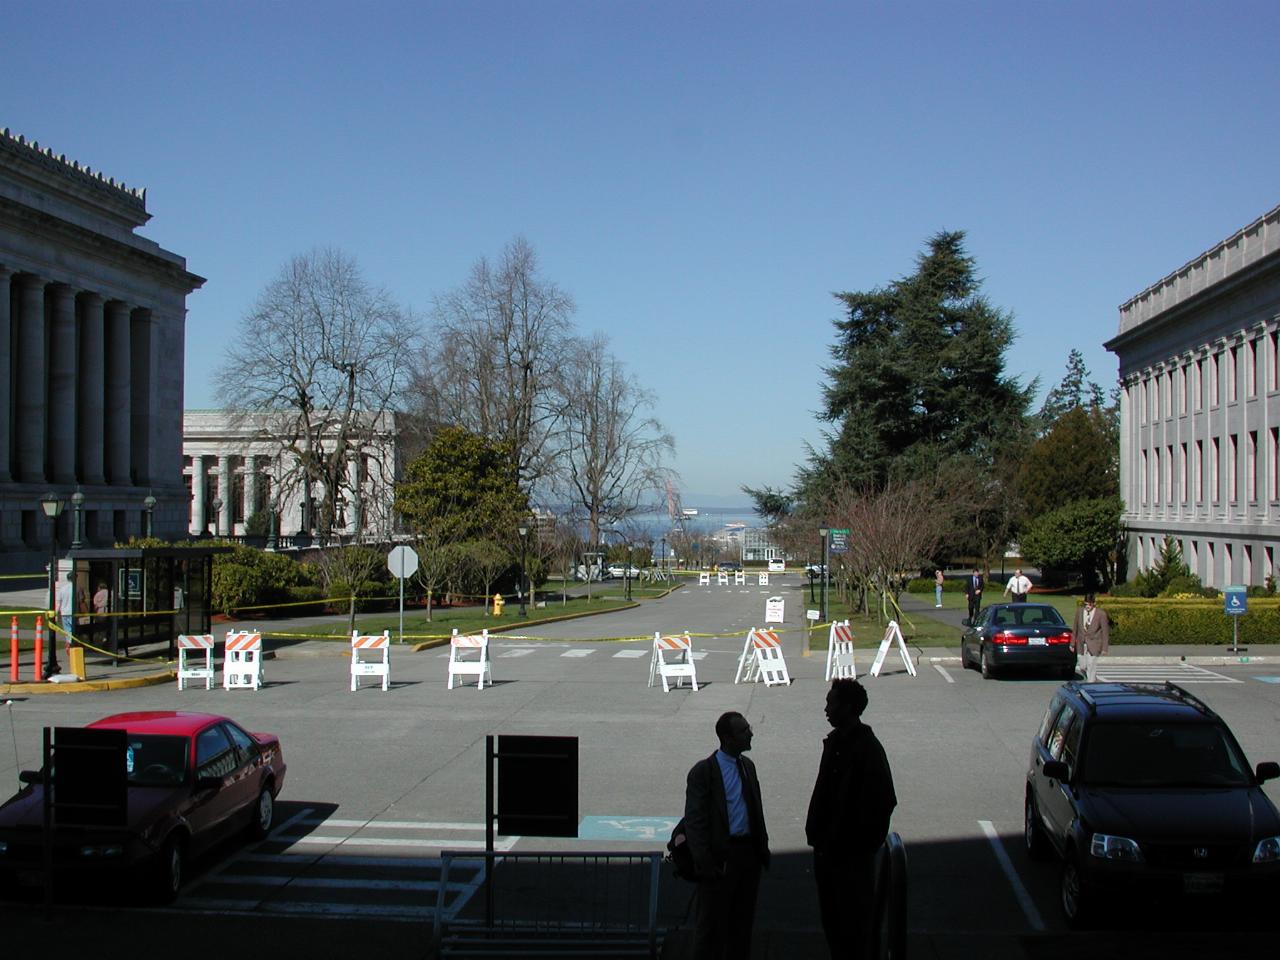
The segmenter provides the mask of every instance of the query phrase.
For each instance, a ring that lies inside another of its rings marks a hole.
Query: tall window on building
[[[1217,407],[1221,401],[1220,379],[1221,367],[1221,355],[1215,354],[1209,357],[1209,407]]]
[[[1272,427],[1269,432],[1268,473],[1268,487],[1269,499],[1273,501],[1280,500],[1280,428]]]
[[[1210,481],[1212,496],[1212,502],[1216,504],[1221,503],[1221,477],[1220,446],[1219,441],[1216,437],[1211,439],[1210,454]]]
[[[1280,374],[1277,369],[1280,359],[1280,331],[1272,330],[1267,337],[1267,388],[1272,391],[1280,389]]]
[[[1196,503],[1199,504],[1203,503],[1204,497],[1203,474],[1203,441],[1197,440],[1194,447],[1194,477],[1195,489],[1194,494]]]
[[[1231,347],[1227,354],[1227,403],[1237,402],[1238,397],[1237,392],[1240,348],[1236,345]]]
[[[1174,372],[1171,368],[1165,375],[1165,405],[1166,417],[1172,417],[1175,415],[1174,392]]]
[[[1152,474],[1152,503],[1157,504],[1161,502],[1161,462],[1160,449],[1157,447],[1153,449]]]
[[[1236,503],[1239,497],[1237,460],[1238,448],[1238,437],[1235,433],[1228,436],[1227,463],[1228,474],[1227,478],[1230,501]]]
[[[1161,400],[1160,395],[1162,379],[1158,373],[1151,382],[1152,408],[1152,422],[1158,422],[1161,416]]]
[[[1195,409],[1200,410],[1205,407],[1204,392],[1206,388],[1205,371],[1205,358],[1199,358],[1195,364],[1195,382],[1194,386],[1195,394]]]
[[[1173,448],[1171,444],[1165,447],[1164,464],[1164,482],[1166,501],[1171,504],[1174,499],[1174,495],[1172,479],[1173,473]]]
[[[1248,340],[1244,346],[1246,389],[1246,396],[1253,397],[1257,395],[1257,382],[1256,359],[1257,353],[1254,340]]]
[[[1258,466],[1257,449],[1258,435],[1257,431],[1249,431],[1247,435],[1246,448],[1246,459],[1247,494],[1249,502],[1258,502]]]
[[[1144,505],[1149,503],[1149,486],[1148,453],[1144,449],[1141,453],[1141,467],[1140,471],[1141,479],[1141,500]]]
[[[1184,442],[1180,444],[1179,453],[1179,481],[1180,499],[1183,504],[1187,504],[1189,497],[1188,470],[1189,469],[1188,458],[1188,445]]]
[[[1185,415],[1188,411],[1188,368],[1185,364],[1178,368],[1177,381],[1179,414]]]

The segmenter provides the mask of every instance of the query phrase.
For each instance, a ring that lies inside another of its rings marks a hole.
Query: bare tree
[[[558,492],[586,517],[588,541],[599,543],[602,524],[625,520],[641,510],[649,496],[663,489],[670,472],[664,467],[664,457],[674,450],[674,440],[648,412],[655,400],[607,349],[607,338],[600,335],[575,342],[561,370],[559,384],[564,400],[559,462],[555,479]]]
[[[420,354],[411,392],[424,424],[460,426],[506,446],[512,458],[513,476],[526,491],[546,473],[551,444],[560,416],[559,399],[551,388],[571,331],[572,299],[551,282],[539,276],[535,251],[525,239],[518,237],[506,245],[496,265],[481,257],[463,286],[435,301],[431,345]]]
[[[330,536],[344,501],[356,505],[360,493],[349,477],[357,475],[383,414],[393,409],[407,376],[407,358],[415,337],[414,324],[385,291],[368,286],[353,258],[335,249],[321,249],[293,258],[266,287],[252,310],[242,319],[238,338],[228,349],[220,377],[222,405],[257,424],[263,436],[281,449],[273,492],[277,505],[291,492],[302,490],[304,529]],[[319,498],[319,517],[310,516],[312,500]],[[353,521],[359,530],[359,509]]]

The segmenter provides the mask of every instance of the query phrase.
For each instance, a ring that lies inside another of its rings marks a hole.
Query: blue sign
[[[1232,585],[1225,588],[1224,595],[1224,612],[1229,615],[1241,615],[1247,613],[1247,589],[1243,586]]]
[[[578,839],[625,840],[651,842],[666,842],[679,819],[679,816],[663,817],[624,816],[588,816],[581,819],[578,830]]]

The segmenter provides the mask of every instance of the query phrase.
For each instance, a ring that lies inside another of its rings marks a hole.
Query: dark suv
[[[1059,898],[1068,923],[1082,926],[1108,900],[1128,903],[1136,893],[1163,896],[1249,893],[1280,888],[1280,816],[1260,784],[1280,776],[1280,764],[1266,761],[1252,770],[1227,724],[1202,701],[1176,685],[1070,682],[1056,691],[1032,745],[1024,802],[1024,838],[1029,855],[1038,860],[1056,852],[1063,862]]]

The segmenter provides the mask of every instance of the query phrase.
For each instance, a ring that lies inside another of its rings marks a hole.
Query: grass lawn
[[[900,624],[906,642],[919,646],[959,646],[961,630],[934,620],[926,613],[909,613]],[[884,635],[886,623],[877,617],[869,617],[852,613],[849,607],[835,602],[829,603],[831,616],[837,620],[849,619],[855,640],[855,649],[878,647]],[[829,629],[815,630],[811,637],[811,650],[827,650]]]

